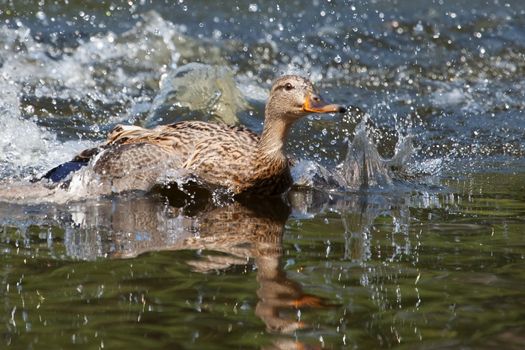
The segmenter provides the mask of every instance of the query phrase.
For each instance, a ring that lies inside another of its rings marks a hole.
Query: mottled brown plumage
[[[106,143],[96,150],[87,150],[78,155],[76,159],[91,159],[92,168],[102,181],[114,192],[138,189],[147,190],[155,185],[163,173],[171,169],[179,169],[187,172],[210,184],[228,188],[235,194],[246,192],[268,195],[277,195],[286,191],[292,183],[288,162],[284,152],[284,145],[291,125],[298,119],[311,113],[325,113],[344,112],[344,108],[338,105],[326,105],[315,93],[311,82],[301,77],[291,75],[282,77],[274,83],[266,106],[264,128],[261,136],[243,127],[197,121],[186,121],[149,129],[133,126],[117,126],[109,135]]]

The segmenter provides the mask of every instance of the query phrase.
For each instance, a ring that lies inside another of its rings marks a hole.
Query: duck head
[[[285,75],[275,81],[272,87],[265,111],[266,119],[280,119],[290,123],[309,114],[318,113],[342,113],[346,112],[346,108],[340,105],[334,104],[329,104],[323,101],[321,97],[316,93],[312,83],[308,79],[295,75]]]

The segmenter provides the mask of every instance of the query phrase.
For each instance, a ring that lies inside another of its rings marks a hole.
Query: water
[[[260,132],[265,99],[272,80],[283,72],[308,75],[326,99],[358,107],[344,116],[305,119],[294,127],[287,149],[297,161],[295,177],[299,185],[282,200],[233,202],[220,196],[211,199],[137,194],[64,203],[0,204],[0,301],[1,345],[7,348],[162,348],[261,348],[266,349],[315,348],[522,348],[525,343],[525,245],[525,140],[524,136],[525,6],[521,1],[389,1],[235,2],[228,5],[205,2],[70,2],[66,5],[57,2],[3,1],[0,7],[0,176],[3,183],[24,181],[40,174],[103,140],[115,123],[149,125],[186,119],[218,120],[241,123]]]

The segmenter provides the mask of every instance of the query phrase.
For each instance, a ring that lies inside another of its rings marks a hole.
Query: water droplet
[[[334,61],[339,64],[339,62],[340,64],[342,60],[340,56],[340,55],[336,55],[334,58]]]
[[[414,32],[417,33],[422,33],[424,30],[424,28],[421,22],[418,22],[416,26],[414,28]]]
[[[40,21],[44,21],[46,18],[46,16],[44,12],[42,11],[38,11],[36,14],[37,19],[42,20]]]

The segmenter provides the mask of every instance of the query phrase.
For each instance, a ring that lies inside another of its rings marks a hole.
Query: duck
[[[345,113],[347,109],[343,105],[327,103],[317,94],[311,81],[298,75],[285,75],[277,79],[272,85],[266,105],[263,129],[260,135],[243,126],[199,121],[182,121],[149,129],[133,125],[117,125],[109,134],[106,141],[99,146],[82,151],[71,160],[50,170],[39,179],[72,191],[81,187],[90,187],[100,193],[108,192],[112,193],[139,190],[148,191],[165,179],[167,173],[188,174],[209,185],[225,188],[236,196],[246,193],[269,196],[281,195],[291,187],[293,181],[290,170],[290,162],[285,153],[286,140],[293,124],[308,114]]]

